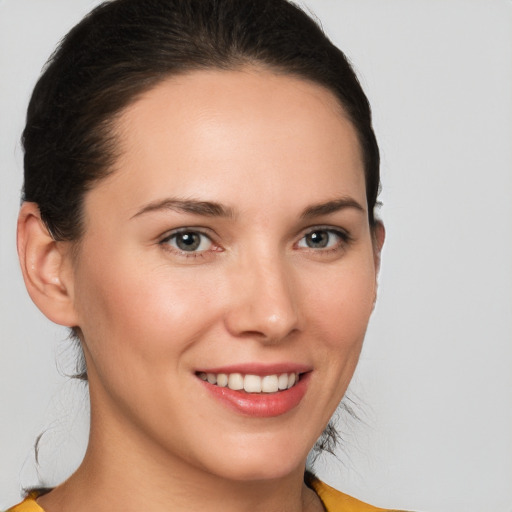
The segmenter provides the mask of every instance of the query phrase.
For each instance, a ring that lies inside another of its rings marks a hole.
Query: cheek
[[[373,255],[372,256],[354,259],[354,264],[340,266],[322,281],[325,286],[315,286],[306,296],[310,305],[308,322],[314,330],[315,350],[322,388],[333,390],[326,397],[328,404],[325,408],[328,419],[344,395],[357,365],[369,319],[373,309],[376,288]]]
[[[105,366],[105,371],[113,369],[106,366],[122,365],[127,372],[155,372],[166,363],[168,371],[169,358],[187,350],[216,321],[218,314],[214,299],[214,285],[211,279],[199,280],[197,273],[176,270],[164,265],[143,266],[140,261],[120,258],[89,259],[95,264],[83,264],[79,271],[79,284],[76,293],[81,328],[89,351],[96,365]],[[147,364],[133,364],[134,360]]]
[[[376,285],[374,269],[371,258],[356,265],[336,269],[321,282],[317,282],[316,286],[311,288],[306,295],[310,308],[311,322],[321,330],[320,334],[325,343],[332,348],[344,348],[348,350],[353,346],[361,345],[373,307],[375,296]]]

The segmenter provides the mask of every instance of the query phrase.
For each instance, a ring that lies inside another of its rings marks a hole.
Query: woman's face
[[[368,223],[363,166],[356,134],[333,95],[319,86],[299,79],[250,68],[240,71],[200,71],[167,80],[136,101],[122,115],[117,126],[122,151],[114,172],[87,194],[85,202],[86,231],[73,267],[73,295],[78,325],[82,332],[90,382],[93,436],[103,437],[110,449],[133,450],[177,465],[182,471],[193,470],[238,480],[277,478],[299,469],[342,397],[355,368],[375,298],[377,257]]]

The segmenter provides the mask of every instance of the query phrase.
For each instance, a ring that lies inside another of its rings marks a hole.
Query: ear
[[[385,228],[381,220],[377,220],[373,229],[373,239],[374,259],[376,274],[378,274],[380,267],[381,258],[381,254],[385,239]]]
[[[73,278],[70,243],[55,241],[42,220],[38,206],[34,203],[26,202],[22,205],[18,218],[17,233],[17,248],[24,281],[30,297],[43,314],[55,323],[71,327],[76,325],[76,316],[73,305]]]
[[[383,224],[380,220],[377,220],[375,225],[373,229],[373,248],[374,254],[375,276],[375,293],[373,301],[373,306],[374,308],[377,298],[377,287],[378,289],[377,277],[380,269],[381,257],[381,253],[382,249],[385,239],[385,228]]]

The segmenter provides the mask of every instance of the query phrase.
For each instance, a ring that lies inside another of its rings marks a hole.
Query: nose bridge
[[[248,253],[239,261],[235,275],[238,277],[233,284],[235,291],[233,295],[233,300],[229,326],[234,333],[238,335],[252,333],[270,341],[278,341],[286,336],[298,327],[298,307],[297,298],[294,292],[294,285],[293,270],[284,256],[278,251],[260,246],[259,250]]]

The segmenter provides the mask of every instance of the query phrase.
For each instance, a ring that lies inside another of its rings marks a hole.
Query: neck
[[[308,512],[324,510],[318,498],[303,482],[304,464],[285,475],[263,479],[236,480],[214,474],[174,456],[150,439],[145,439],[137,432],[123,431],[121,436],[118,428],[114,428],[102,417],[101,428],[97,428],[94,413],[91,417],[91,431],[88,449],[80,467],[68,480],[48,494],[39,498],[38,502],[46,512],[62,512],[70,510],[77,512],[110,512],[115,509],[132,512],[149,509],[153,512],[164,512],[172,508],[173,512],[200,510],[211,512]]]

